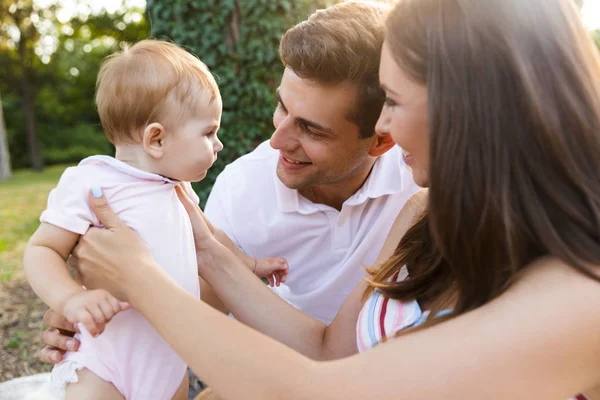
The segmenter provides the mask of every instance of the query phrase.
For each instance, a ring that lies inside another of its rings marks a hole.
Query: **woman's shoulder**
[[[421,189],[410,197],[405,204],[398,215],[394,224],[393,229],[399,229],[405,231],[414,223],[418,216],[422,214],[427,209],[428,195],[428,189]]]
[[[596,282],[600,290],[600,265],[593,265],[577,266],[570,262],[565,261],[553,256],[547,255],[536,259],[532,261],[524,268],[519,277],[519,279],[533,280],[545,277],[548,279],[556,279],[559,277],[566,277],[570,276],[572,278],[579,277]]]
[[[407,213],[411,213],[415,215],[422,213],[426,209],[428,200],[428,189],[424,188],[418,191],[411,196],[407,201],[403,209]]]

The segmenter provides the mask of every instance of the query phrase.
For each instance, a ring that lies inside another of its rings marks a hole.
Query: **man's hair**
[[[280,44],[280,56],[284,65],[290,68],[300,77],[322,85],[334,85],[346,82],[356,83],[358,89],[357,101],[354,111],[347,118],[359,126],[361,138],[371,137],[375,131],[375,126],[382,109],[384,97],[379,85],[378,73],[381,50],[385,35],[385,20],[389,10],[388,6],[373,2],[347,1],[316,12],[306,20],[289,29],[284,35]]]
[[[109,140],[114,144],[126,142],[138,142],[141,138],[140,134],[147,125],[154,122],[162,123],[169,130],[176,121],[183,121],[191,116],[203,92],[208,91],[213,102],[219,95],[218,86],[207,67],[199,59],[172,43],[155,40],[144,40],[106,58],[100,69],[97,81],[95,98],[102,126]]]

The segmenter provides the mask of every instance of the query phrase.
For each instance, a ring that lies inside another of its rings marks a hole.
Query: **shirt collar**
[[[399,147],[395,146],[385,153],[376,160],[369,176],[363,185],[357,192],[344,202],[344,206],[352,206],[359,205],[370,199],[378,198],[387,195],[398,193],[408,189],[412,179],[409,171],[402,158],[402,154]],[[275,172],[274,180],[278,209],[283,212],[298,212],[302,214],[310,214],[330,209],[331,207],[321,204],[317,204],[310,201],[299,194],[297,190],[286,187],[280,180]]]
[[[96,156],[87,157],[79,163],[79,166],[104,164],[126,174],[142,180],[158,181],[174,185],[177,185],[179,182],[160,175],[144,171],[143,171],[124,162],[109,156],[103,155],[94,155]]]

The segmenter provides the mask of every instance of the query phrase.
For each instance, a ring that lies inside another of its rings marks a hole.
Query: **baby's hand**
[[[268,280],[271,287],[278,286],[286,281],[286,279],[288,272],[288,265],[286,260],[281,257],[270,257],[256,260],[256,267],[254,272],[258,277],[265,278]]]
[[[71,322],[75,324],[82,323],[91,335],[95,337],[103,332],[107,323],[119,312],[128,309],[129,305],[118,300],[108,292],[99,288],[98,290],[85,290],[77,293],[66,301],[63,311],[63,315]]]

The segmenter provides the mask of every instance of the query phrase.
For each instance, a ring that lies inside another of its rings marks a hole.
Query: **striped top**
[[[357,333],[356,338],[358,351],[362,352],[374,347],[378,344],[386,341],[389,337],[393,337],[402,330],[410,327],[417,326],[425,322],[429,314],[428,311],[423,312],[416,300],[404,302],[386,297],[374,290],[363,306],[359,315],[356,328]],[[408,278],[408,272],[405,266],[401,270],[392,276],[391,281],[400,281]],[[568,400],[593,400],[584,394],[580,394]],[[440,316],[448,313],[452,310],[444,310],[437,314]]]
[[[400,331],[416,324],[423,316],[421,309],[417,301],[403,302],[386,297],[377,291],[373,291],[371,295],[364,304],[358,318],[357,325],[357,348],[360,353],[375,346],[379,343],[385,342],[389,336],[393,336]],[[404,267],[392,277],[392,280],[399,281],[406,279],[408,273],[406,267]]]

